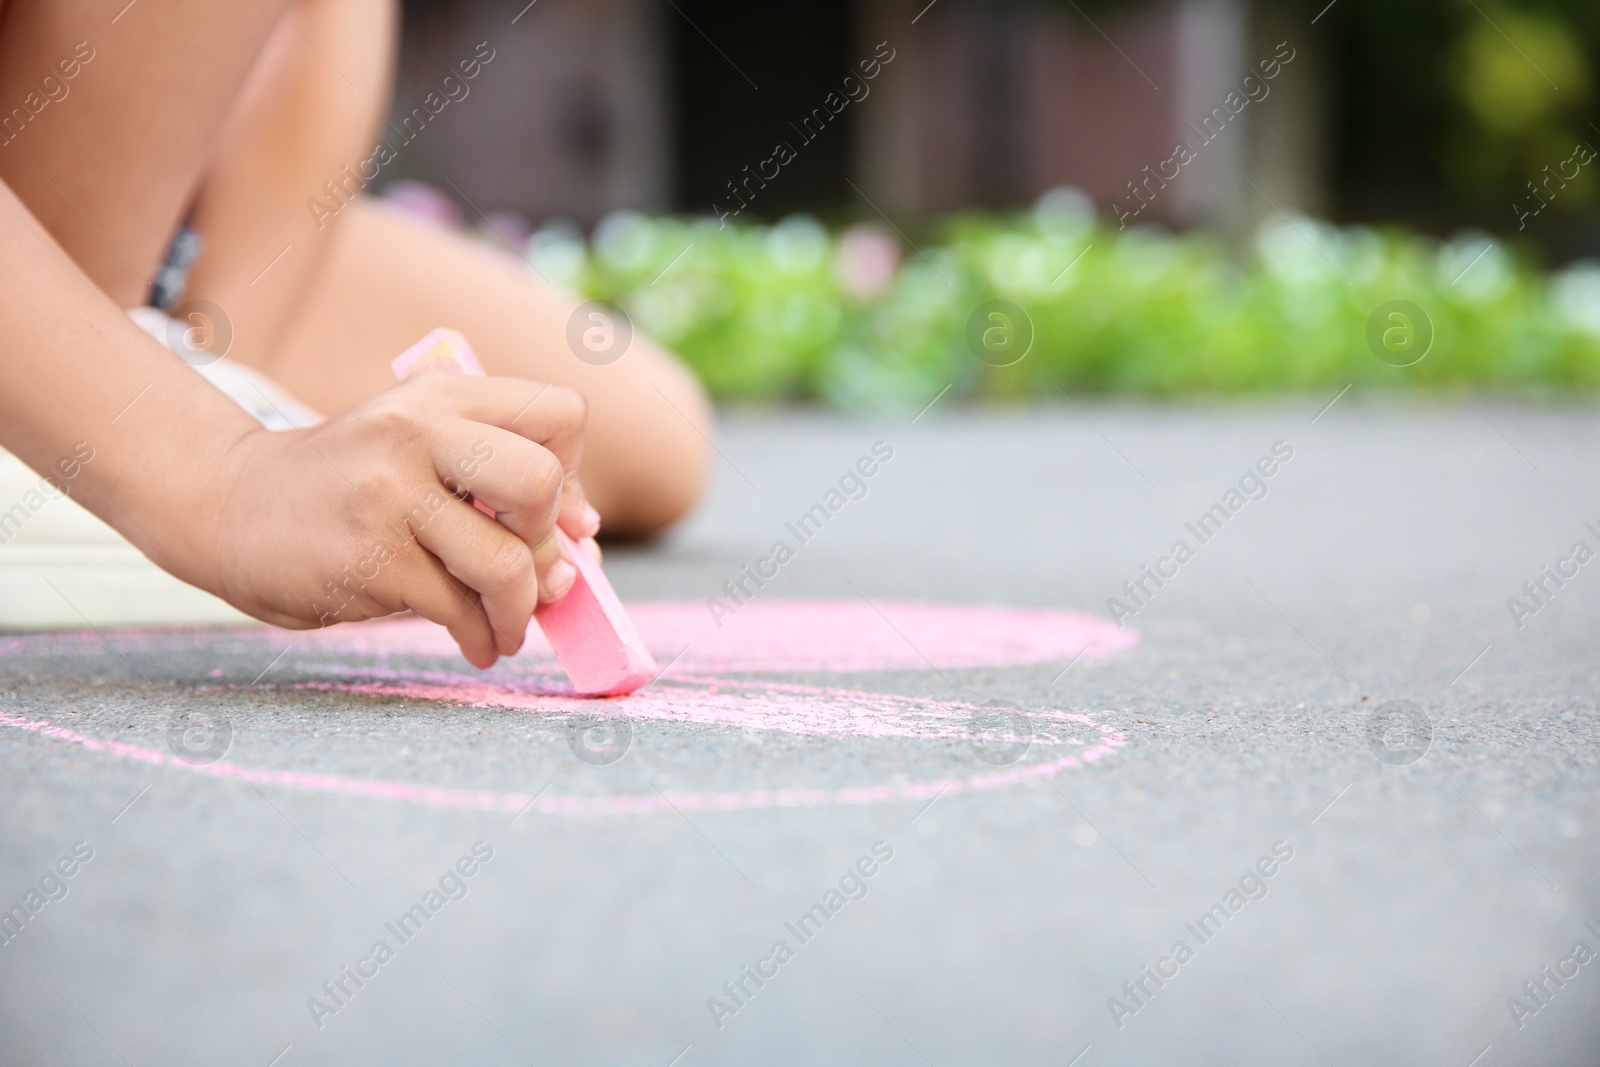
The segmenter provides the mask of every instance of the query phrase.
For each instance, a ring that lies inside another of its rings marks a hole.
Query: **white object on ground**
[[[236,625],[253,621],[227,603],[162,571],[112,528],[10,454],[0,449],[0,632],[147,625]],[[251,368],[220,360],[192,368],[270,429],[287,430],[319,422],[322,418]],[[135,308],[128,313],[140,327],[171,350],[170,337],[181,337],[182,329],[159,309]]]

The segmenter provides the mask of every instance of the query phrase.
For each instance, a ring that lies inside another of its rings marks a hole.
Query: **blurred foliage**
[[[949,383],[968,396],[1025,397],[1080,390],[1166,394],[1371,386],[1584,389],[1600,385],[1600,263],[1581,263],[1546,276],[1510,247],[1476,231],[1443,242],[1395,229],[1337,228],[1309,218],[1280,219],[1261,229],[1243,260],[1203,233],[1180,236],[1144,226],[1119,233],[1099,219],[1081,193],[1057,189],[1029,212],[1003,217],[970,213],[947,220],[926,243],[903,250],[899,238],[865,226],[834,235],[806,216],[794,216],[775,226],[718,226],[714,221],[613,214],[588,244],[574,229],[550,228],[535,235],[528,255],[542,276],[625,307],[637,326],[681,353],[721,401],[815,398],[853,408],[919,408]],[[1427,313],[1436,335],[1425,359],[1402,369],[1380,361],[1368,345],[1368,321],[1380,304],[1397,299],[1412,300]],[[1024,310],[1033,332],[1032,348],[1013,367],[989,367],[968,343],[969,321],[980,303],[1008,299]]]
[[[1520,8],[1494,3],[1464,19],[1444,55],[1445,80],[1457,106],[1446,154],[1453,183],[1470,194],[1527,196],[1526,182],[1540,182],[1546,170],[1570,156],[1578,142],[1600,146],[1600,132],[1588,124],[1597,55],[1591,44],[1595,29],[1592,5],[1548,4]],[[1564,214],[1593,205],[1596,182],[1591,171],[1581,170],[1578,178],[1552,186],[1560,192],[1558,208]]]

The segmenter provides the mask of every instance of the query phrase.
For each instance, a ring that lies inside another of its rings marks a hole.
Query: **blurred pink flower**
[[[428,184],[408,179],[397,182],[387,187],[381,195],[385,202],[418,219],[429,222],[446,229],[459,229],[462,224],[461,211],[453,199],[447,194]]]
[[[858,224],[846,230],[840,237],[834,263],[835,275],[848,295],[861,300],[871,300],[884,294],[892,285],[901,260],[901,248],[898,240],[880,228],[870,224]]]
[[[501,248],[509,246],[520,256],[527,256],[534,228],[521,213],[505,211],[489,211],[478,231],[482,238]]]

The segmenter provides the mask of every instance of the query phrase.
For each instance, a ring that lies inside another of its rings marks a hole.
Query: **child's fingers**
[[[575,540],[593,536],[599,531],[600,517],[589,503],[581,482],[580,470],[588,406],[582,394],[566,387],[539,385],[535,397],[507,429],[535,441],[551,452],[560,461],[563,471],[562,497],[558,523]]]
[[[531,549],[539,586],[539,600],[549,602],[559,599],[577,577],[571,563],[565,560],[555,536],[556,520],[565,495],[563,466],[551,451],[519,435],[482,424],[459,423],[460,430],[439,436],[434,445],[434,464],[439,475],[451,488],[469,490],[482,504],[495,512],[498,519]],[[468,454],[478,458],[465,465],[457,458]]]
[[[430,452],[436,475],[452,493],[468,492],[492,511],[510,528],[529,541],[542,540],[547,534],[564,492],[565,472],[559,459],[546,448],[519,435],[492,426],[466,421],[453,421],[430,437]]]
[[[550,603],[558,600],[568,592],[577,578],[576,567],[566,557],[557,538],[553,523],[545,540],[531,546],[536,569],[540,577],[539,586],[539,602]]]
[[[476,593],[464,587],[450,576],[442,564],[430,555],[418,552],[414,555],[425,562],[407,568],[399,575],[402,586],[401,604],[418,615],[445,627],[470,663],[480,668],[491,667],[498,657],[493,633]]]
[[[576,540],[591,538],[600,530],[600,515],[588,502],[577,474],[573,472],[564,480],[558,521],[561,528]]]
[[[588,407],[582,395],[569,388],[515,378],[480,378],[442,375],[430,376],[436,388],[443,378],[459,413],[465,418],[495,426],[516,434],[547,449],[560,462],[564,476],[560,524],[574,538],[593,536],[598,530],[600,518],[588,502],[579,477]]]
[[[534,558],[529,546],[503,525],[461,501],[452,500],[416,532],[418,542],[433,555],[456,580],[477,593],[498,655],[514,655],[521,648],[538,597]]]

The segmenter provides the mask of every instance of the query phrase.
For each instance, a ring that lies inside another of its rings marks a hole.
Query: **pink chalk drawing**
[[[972,740],[985,706],[967,701],[885,694],[848,686],[807,684],[750,675],[780,675],[792,672],[936,671],[1099,658],[1137,645],[1139,634],[1088,616],[1051,610],[880,602],[776,601],[750,603],[719,629],[701,603],[644,601],[630,608],[641,638],[668,667],[656,683],[630,695],[597,700],[572,693],[548,646],[532,628],[524,653],[488,672],[468,673],[444,630],[420,619],[400,618],[299,633],[256,628],[238,634],[289,642],[302,653],[298,680],[282,685],[282,692],[325,692],[357,698],[400,698],[434,712],[458,708],[492,709],[542,725],[554,717],[685,723],[817,738],[913,741]],[[1035,759],[970,775],[834,788],[792,786],[716,791],[663,790],[646,793],[518,793],[249,766],[227,761],[195,765],[160,749],[92,737],[44,719],[0,712],[0,724],[91,751],[208,776],[301,791],[468,810],[579,815],[637,815],[896,803],[1005,788],[1097,762],[1128,743],[1124,732],[1081,712],[1017,709],[1028,720]],[[125,631],[112,635],[119,648],[156,650],[193,648],[198,635],[181,631]],[[67,642],[87,651],[74,634],[28,639],[8,651],[23,651],[32,641]]]
[[[637,631],[654,654],[664,663],[679,657],[675,667],[689,672],[840,672],[943,669],[1026,664],[1084,656],[1096,658],[1136,646],[1140,634],[1091,616],[1045,609],[833,600],[752,601],[718,627],[704,604],[680,601],[636,602],[628,607]],[[454,659],[455,647],[445,630],[421,619],[407,618],[320,630],[310,640],[329,650],[384,656],[404,654]],[[522,657],[553,662],[553,652],[536,629],[530,631]]]
[[[595,815],[656,814],[674,811],[741,811],[754,809],[864,805],[931,799],[940,795],[990,791],[1033,779],[1049,779],[1064,770],[1092,763],[1127,743],[1122,732],[1079,715],[1073,717],[1094,729],[1098,736],[1095,745],[1043,762],[1015,766],[985,774],[893,784],[826,789],[798,787],[708,792],[667,790],[645,794],[535,794],[425,785],[320,773],[252,767],[224,761],[208,764],[188,764],[170,753],[142,746],[94,738],[43,720],[0,713],[0,725],[36,732],[51,739],[138,762],[163,766],[218,778],[309,792],[396,801],[438,808],[517,813],[529,808],[548,814]]]
[[[819,737],[924,740],[973,738],[972,719],[991,710],[968,702],[878,694],[846,689],[745,680],[694,678],[663,684],[646,693],[604,701],[542,691],[530,692],[468,678],[410,680],[405,672],[387,672],[382,680],[300,683],[293,688],[415,700],[544,716],[564,714],[643,721],[682,722]],[[1054,711],[1024,712],[1029,719],[1034,744],[1084,746],[1084,741],[1068,734],[1096,724],[1079,714]]]

